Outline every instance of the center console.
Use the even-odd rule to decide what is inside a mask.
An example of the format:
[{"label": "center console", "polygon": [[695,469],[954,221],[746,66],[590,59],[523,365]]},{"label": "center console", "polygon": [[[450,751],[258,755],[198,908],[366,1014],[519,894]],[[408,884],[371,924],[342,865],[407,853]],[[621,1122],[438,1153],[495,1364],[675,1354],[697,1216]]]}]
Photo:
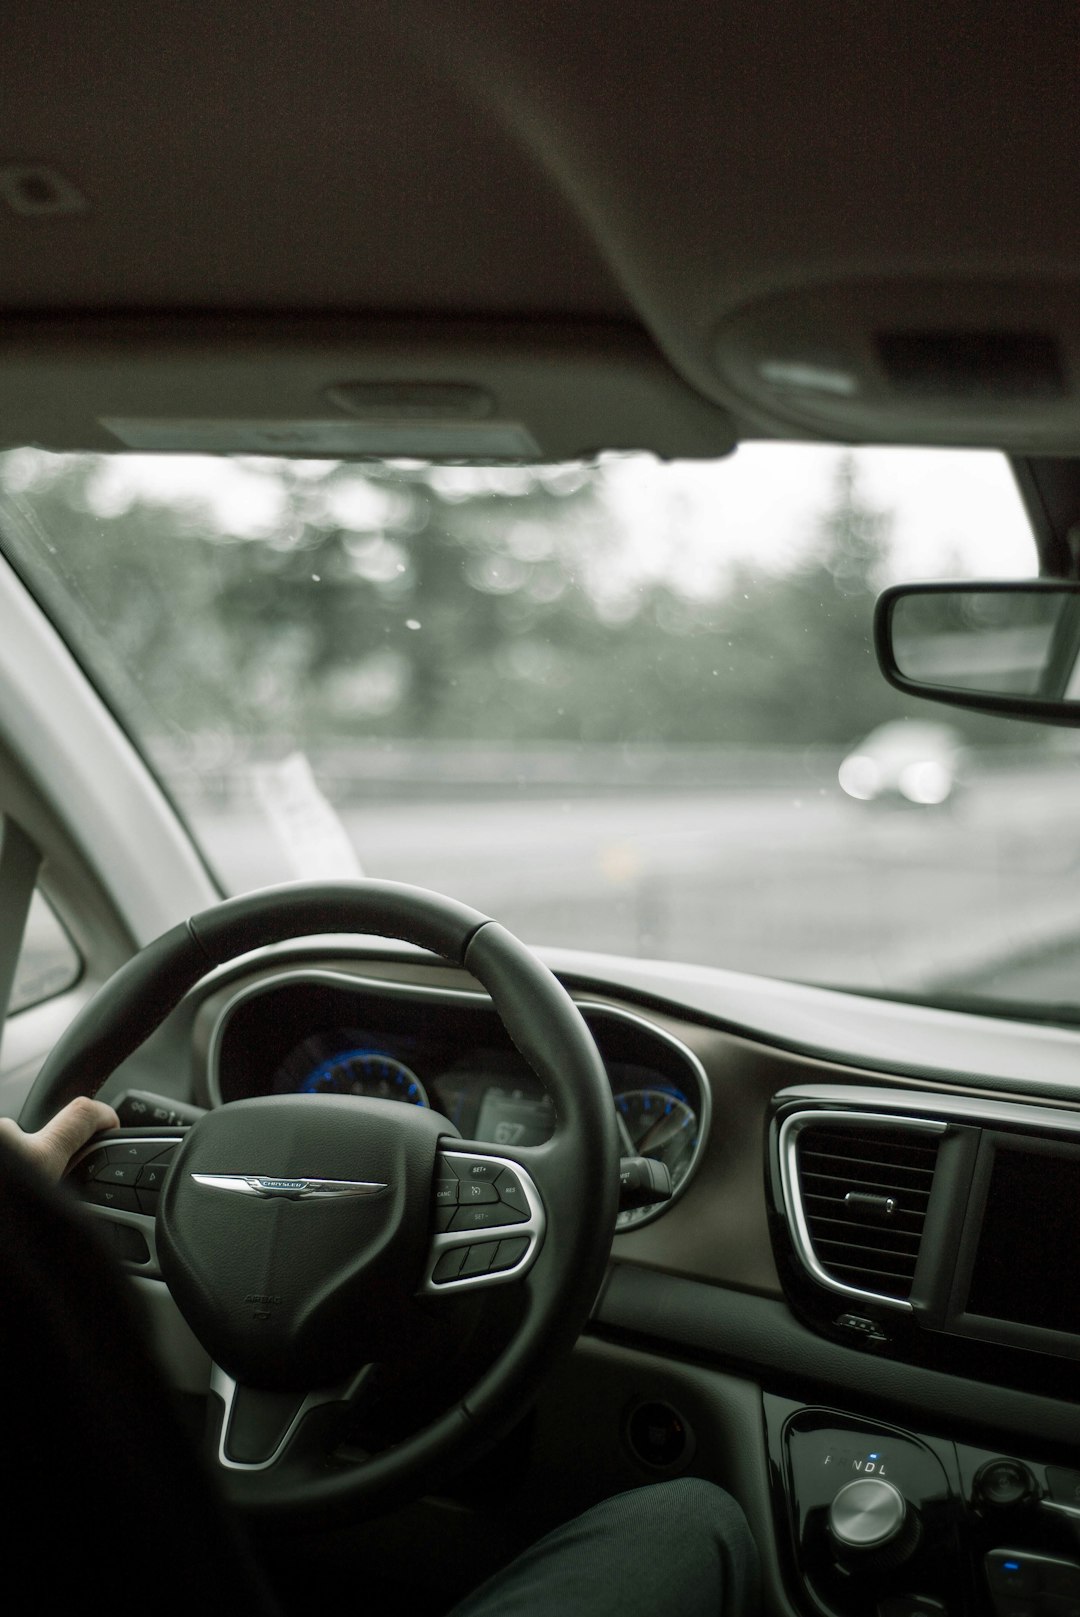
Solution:
[{"label": "center console", "polygon": [[828,1617],[951,1617],[987,1613],[1000,1617],[1080,1617],[1080,1471],[980,1448],[766,1395],[765,1412],[774,1496],[781,1539],[788,1547],[794,1584]]},{"label": "center console", "polygon": [[1000,1617],[1080,1617],[1080,1464],[1045,1431],[1043,1452],[976,1446],[995,1442],[995,1409],[1009,1387],[1075,1406],[1080,1335],[1080,1111],[920,1089],[821,1086],[786,1090],[775,1097],[768,1147],[774,1245],[788,1303],[812,1329],[880,1361],[881,1407],[918,1407],[914,1383],[889,1365],[898,1361],[956,1377],[956,1386],[985,1387],[984,1416],[967,1403],[965,1425],[929,1432],[767,1396],[765,1405],[777,1514],[798,1576],[793,1584],[830,1617],[943,1617],[987,1613]]}]

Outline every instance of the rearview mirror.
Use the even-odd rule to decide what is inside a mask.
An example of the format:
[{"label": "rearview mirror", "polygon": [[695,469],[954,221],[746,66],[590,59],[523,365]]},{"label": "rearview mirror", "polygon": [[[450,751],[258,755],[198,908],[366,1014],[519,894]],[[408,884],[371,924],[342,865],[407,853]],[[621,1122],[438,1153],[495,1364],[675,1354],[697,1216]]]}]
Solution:
[{"label": "rearview mirror", "polygon": [[875,616],[875,641],[879,663],[886,679],[900,690],[947,704],[1067,725],[1080,725],[1080,583],[1057,581],[935,583],[895,586],[885,591],[878,601]]}]

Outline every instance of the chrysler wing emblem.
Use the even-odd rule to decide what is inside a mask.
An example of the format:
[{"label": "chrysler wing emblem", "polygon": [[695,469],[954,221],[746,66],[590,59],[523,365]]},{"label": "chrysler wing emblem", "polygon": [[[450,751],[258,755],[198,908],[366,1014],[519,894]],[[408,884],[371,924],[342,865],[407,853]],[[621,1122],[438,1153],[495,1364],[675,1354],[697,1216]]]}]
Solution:
[{"label": "chrysler wing emblem", "polygon": [[388,1187],[385,1183],[307,1178],[285,1178],[251,1175],[216,1175],[193,1173],[190,1177],[199,1184],[216,1189],[267,1198],[278,1197],[296,1201],[314,1199],[323,1200],[350,1197],[370,1197],[385,1191]]}]

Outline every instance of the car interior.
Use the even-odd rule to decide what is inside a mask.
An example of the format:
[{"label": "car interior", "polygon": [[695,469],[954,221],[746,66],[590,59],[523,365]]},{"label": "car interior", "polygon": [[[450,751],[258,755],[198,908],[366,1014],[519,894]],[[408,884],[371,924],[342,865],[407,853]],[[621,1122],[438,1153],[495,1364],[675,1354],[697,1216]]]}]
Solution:
[{"label": "car interior", "polygon": [[[625,1489],[701,1476],[745,1511],[762,1563],[762,1610],[772,1617],[1000,1617],[1080,1613],[1080,20],[1072,7],[332,0],[306,12],[277,0],[157,12],[109,0],[16,5],[0,63],[0,1114],[35,1130],[77,1095],[100,1095],[121,1121],[80,1153],[57,1197],[17,1170],[0,1186],[14,1459],[43,1495],[95,1488],[63,1444],[108,1444],[78,1391],[114,1340],[146,1327],[155,1380],[115,1349],[131,1436],[156,1462],[143,1507],[194,1498],[173,1591],[245,1600],[248,1553],[283,1610],[346,1590],[443,1613],[553,1527]],[[602,490],[626,488],[622,510],[648,527],[637,456],[685,480],[763,465],[762,507],[819,452],[850,468],[994,465],[992,505],[1015,513],[1030,560],[1003,565],[962,484],[940,520],[962,578],[901,549],[856,589],[836,573],[838,645],[851,619],[855,696],[824,738],[809,729],[823,674],[818,651],[763,712],[788,751],[750,746],[723,716],[738,598],[780,577],[779,552],[739,550],[707,516],[699,565],[730,567],[728,608],[640,560],[665,644],[703,648],[705,683],[680,685],[667,651],[645,678],[675,693],[674,751],[650,751],[646,685],[624,700],[624,733],[588,716],[617,702],[621,595],[600,602],[583,629]],[[313,586],[371,617],[336,620],[314,775],[294,734],[290,673],[316,634],[274,615]],[[542,665],[534,647],[465,659],[519,578],[563,555],[567,622]],[[493,615],[440,619],[456,584],[424,583],[409,548],[433,510]],[[458,729],[411,647],[441,645],[487,717]],[[571,852],[572,798],[612,825],[640,786],[641,845],[598,830],[595,870]],[[345,510],[318,555],[253,506]],[[228,736],[227,701],[272,715],[273,768]],[[247,661],[216,668],[220,600],[248,634]],[[543,678],[563,705],[532,732],[515,692]],[[576,551],[540,536],[540,507],[581,515]],[[185,559],[214,500],[222,515],[206,578]],[[171,717],[174,639],[190,660],[190,707]],[[159,556],[157,617],[138,620],[145,558]],[[698,929],[683,946],[669,916],[666,871]],[[968,972],[933,974],[943,943],[963,933]],[[134,676],[125,660],[138,635],[166,672]],[[256,809],[296,858],[270,867]],[[754,954],[755,926],[786,935],[788,953]],[[38,1348],[65,1310],[69,1348]],[[137,526],[171,500],[165,539]]]}]

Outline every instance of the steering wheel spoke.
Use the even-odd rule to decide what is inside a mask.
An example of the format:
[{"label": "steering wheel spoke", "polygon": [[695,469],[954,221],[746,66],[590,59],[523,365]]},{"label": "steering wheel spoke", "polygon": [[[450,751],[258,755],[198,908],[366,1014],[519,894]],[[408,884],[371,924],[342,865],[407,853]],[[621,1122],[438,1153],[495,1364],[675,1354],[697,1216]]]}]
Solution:
[{"label": "steering wheel spoke", "polygon": [[215,1363],[211,1368],[210,1391],[217,1421],[212,1425],[214,1454],[218,1465],[228,1473],[259,1473],[307,1462],[319,1462],[331,1448],[373,1367],[369,1364],[330,1388],[296,1393],[259,1389],[239,1382]]},{"label": "steering wheel spoke", "polygon": [[434,1199],[434,1232],[423,1274],[422,1292],[437,1295],[518,1281],[529,1271],[539,1254],[547,1225],[543,1199],[534,1176],[518,1157],[492,1151],[486,1145],[456,1141],[440,1150],[436,1156]]},{"label": "steering wheel spoke", "polygon": [[64,1181],[94,1219],[103,1237],[121,1262],[135,1272],[153,1278],[160,1278],[156,1235],[157,1211],[172,1155],[183,1137],[183,1129],[117,1129],[95,1136],[77,1156]]}]

